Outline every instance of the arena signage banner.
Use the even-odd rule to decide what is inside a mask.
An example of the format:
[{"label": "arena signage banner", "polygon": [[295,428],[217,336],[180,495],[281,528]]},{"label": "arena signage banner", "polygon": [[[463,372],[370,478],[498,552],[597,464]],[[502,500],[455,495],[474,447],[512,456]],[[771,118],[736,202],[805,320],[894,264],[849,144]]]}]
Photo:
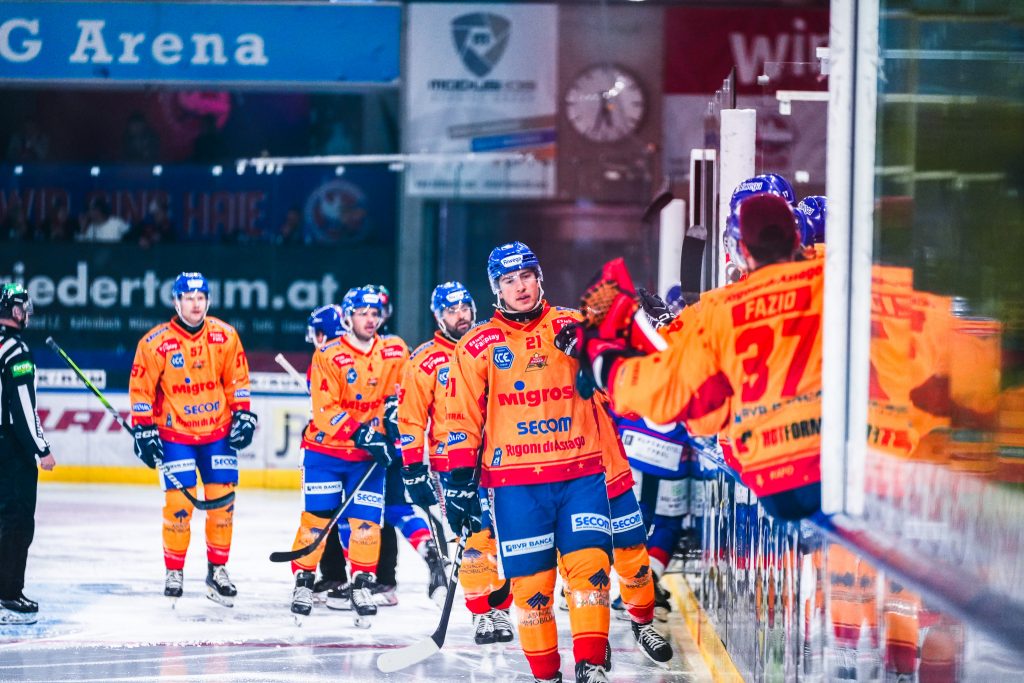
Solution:
[{"label": "arena signage banner", "polygon": [[298,212],[298,233],[293,243],[340,244],[392,244],[396,217],[397,175],[380,165],[352,166],[340,177],[332,166],[291,167],[281,174],[257,173],[251,167],[239,175],[234,165],[224,167],[177,164],[161,167],[158,175],[149,166],[117,164],[91,168],[83,165],[34,164],[22,166],[0,165],[0,222],[8,221],[12,211],[23,211],[30,226],[44,223],[55,206],[65,209],[74,230],[94,199],[103,199],[115,215],[134,227],[151,215],[154,203],[166,207],[175,241],[227,243],[252,242],[276,243],[289,212]]},{"label": "arena signage banner", "polygon": [[[557,108],[557,6],[549,5],[471,4],[409,4],[409,19],[406,80],[407,121],[405,131],[407,153],[449,153],[459,160],[417,164],[406,170],[407,192],[413,196],[438,197],[521,198],[553,196],[554,192],[555,125]],[[477,152],[528,152],[541,161],[530,163],[477,163],[466,158]]]},{"label": "arena signage banner", "polygon": [[[38,397],[38,412],[43,429],[60,466],[99,466],[131,468],[146,472],[145,465],[134,456],[131,438],[90,392],[83,388],[79,391],[40,391]],[[253,444],[238,454],[238,465],[241,470],[297,470],[301,462],[301,432],[309,420],[310,404],[306,394],[290,396],[261,394],[254,389],[251,406],[260,419]],[[130,400],[126,391],[109,391],[104,395],[122,416],[130,420]],[[153,472],[152,481],[157,482],[157,475]]]},{"label": "arena signage banner", "polygon": [[[779,90],[816,91],[827,94],[827,80],[820,75],[816,49],[827,45],[829,35],[828,10],[811,8],[753,7],[737,8],[675,7],[665,9],[664,129],[666,173],[680,177],[689,173],[690,149],[716,146],[717,136],[714,120],[704,120],[708,104],[734,66],[736,70],[737,108],[756,108],[758,116],[758,167],[786,174],[799,170],[807,171],[812,182],[823,187],[825,163],[826,103],[821,101],[795,101],[789,114],[781,113],[774,94]],[[761,75],[769,76],[766,84],[758,81]]]},{"label": "arena signage banner", "polygon": [[280,3],[104,2],[35,2],[0,2],[0,81],[41,82],[76,82],[254,84],[315,85],[319,87],[362,85],[396,85],[399,78],[401,7],[396,3]]},{"label": "arena signage banner", "polygon": [[115,366],[125,373],[139,338],[151,328],[170,319],[174,313],[171,289],[175,275],[184,270],[202,271],[210,282],[211,313],[239,329],[246,352],[309,349],[305,339],[307,317],[314,307],[339,302],[348,288],[370,282],[393,286],[393,249],[387,246],[293,248],[186,244],[169,244],[146,250],[127,245],[20,243],[13,247],[0,250],[0,281],[20,281],[27,287],[36,308],[28,333],[33,344],[51,334],[69,350],[89,350],[107,353],[110,357],[96,358],[97,367],[113,370]]}]

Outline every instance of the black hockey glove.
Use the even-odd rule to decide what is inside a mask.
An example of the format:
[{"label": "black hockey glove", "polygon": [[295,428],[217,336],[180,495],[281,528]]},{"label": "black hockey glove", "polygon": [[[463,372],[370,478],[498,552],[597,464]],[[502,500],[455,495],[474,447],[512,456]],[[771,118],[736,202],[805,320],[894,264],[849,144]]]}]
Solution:
[{"label": "black hockey glove", "polygon": [[629,348],[624,339],[605,339],[599,336],[598,330],[583,326],[579,327],[577,346],[580,350],[580,369],[577,375],[577,389],[583,399],[589,399],[596,389],[607,390],[611,372],[615,363],[619,360],[637,355],[636,351]]},{"label": "black hockey glove", "polygon": [[431,505],[438,503],[434,487],[426,463],[417,463],[403,468],[402,475],[407,493],[414,504],[427,511]]},{"label": "black hockey glove", "polygon": [[642,309],[651,321],[656,329],[660,328],[668,324],[674,317],[663,299],[658,295],[640,287],[637,291]]},{"label": "black hockey glove", "polygon": [[134,440],[134,450],[137,457],[151,469],[155,469],[157,460],[162,460],[164,455],[163,446],[156,426],[151,424],[147,425],[140,424],[133,428],[132,433]]},{"label": "black hockey glove", "polygon": [[251,445],[258,420],[257,416],[253,413],[247,410],[238,410],[233,413],[231,427],[228,439],[229,446],[237,451],[241,451]]},{"label": "black hockey glove", "polygon": [[398,412],[399,398],[397,394],[386,396],[384,403],[383,417],[385,430],[389,441],[393,443],[400,443],[401,437],[398,425]]},{"label": "black hockey glove", "polygon": [[444,492],[446,517],[453,531],[460,536],[465,528],[471,533],[476,533],[482,529],[482,514],[478,491],[478,484],[475,480],[473,468],[457,468],[451,471],[451,477],[449,483]]},{"label": "black hockey glove", "polygon": [[574,359],[579,359],[579,348],[577,343],[579,338],[578,329],[580,323],[572,322],[565,325],[557,334],[554,339],[554,345],[566,355]]},{"label": "black hockey glove", "polygon": [[371,422],[365,422],[355,432],[352,437],[355,446],[369,452],[378,465],[386,469],[396,458],[396,451],[394,446],[390,444],[385,436],[371,427]]}]

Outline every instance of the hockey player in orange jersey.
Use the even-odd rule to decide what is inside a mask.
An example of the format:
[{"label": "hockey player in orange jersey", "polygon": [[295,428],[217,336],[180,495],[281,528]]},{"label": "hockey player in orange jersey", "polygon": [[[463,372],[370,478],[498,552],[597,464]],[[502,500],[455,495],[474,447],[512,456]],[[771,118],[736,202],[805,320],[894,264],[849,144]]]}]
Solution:
[{"label": "hockey player in orange jersey", "polygon": [[606,387],[616,413],[636,413],[660,423],[683,421],[694,436],[722,432],[730,439],[741,478],[771,515],[785,519],[801,519],[820,509],[821,349],[821,313],[823,286],[823,261],[798,261],[800,238],[793,211],[782,196],[762,192],[740,202],[731,259],[749,273],[744,280],[705,294],[695,312],[695,320],[674,334],[666,350],[637,358],[620,335],[606,328],[584,330],[581,346],[586,368],[600,387]]},{"label": "hockey player in orange jersey", "polygon": [[[250,411],[249,371],[245,354],[235,328],[209,315],[209,285],[201,273],[181,273],[172,285],[176,315],[171,321],[149,330],[138,344],[129,382],[136,453],[152,469],[158,458],[194,496],[198,469],[207,499],[228,495],[238,483],[237,453],[251,444],[258,418]],[[165,595],[175,600],[182,595],[184,564],[190,538],[190,526],[193,504],[164,477],[163,543],[166,570]],[[233,528],[233,504],[206,512],[207,576],[208,598],[230,607],[237,592],[226,571]]]},{"label": "hockey player in orange jersey", "polygon": [[[382,338],[376,333],[382,321],[383,304],[378,293],[363,287],[350,289],[343,299],[340,313],[331,305],[316,310],[311,317],[310,333],[316,345],[309,375],[313,417],[303,433],[303,487],[305,503],[293,548],[307,547],[344,498],[354,497],[346,512],[351,530],[348,545],[348,559],[352,569],[351,602],[357,626],[368,627],[377,610],[372,595],[380,549],[380,528],[384,505],[385,470],[399,456],[398,445],[387,438],[384,425],[391,411],[397,410],[397,386],[408,358],[408,349],[398,337]],[[291,564],[296,579],[291,611],[299,616],[311,613],[315,570],[323,551],[322,546]],[[357,491],[353,488],[372,467],[369,477]]]},{"label": "hockey player in orange jersey", "polygon": [[[414,503],[426,510],[437,501],[432,474],[438,475],[443,486],[449,477],[448,459],[444,449],[448,432],[446,418],[446,393],[450,383],[451,359],[456,343],[474,326],[477,308],[469,292],[460,282],[440,283],[431,294],[431,308],[439,327],[432,339],[415,349],[406,368],[398,414],[399,425],[402,435],[404,468],[403,475],[408,493]],[[513,640],[514,634],[509,611],[511,596],[507,582],[499,578],[497,568],[497,550],[485,491],[480,491],[482,514],[482,530],[468,537],[459,576],[467,606],[473,617],[475,642],[482,645]],[[424,458],[429,458],[429,469]]]},{"label": "hockey player in orange jersey", "polygon": [[560,660],[553,607],[557,556],[560,552],[567,574],[576,681],[607,681],[605,663],[609,617],[609,577],[612,542],[601,445],[602,435],[592,402],[581,398],[573,386],[578,364],[554,346],[554,335],[578,316],[574,311],[550,307],[543,298],[541,269],[537,257],[525,244],[514,242],[493,249],[488,259],[488,276],[497,300],[495,317],[466,334],[456,346],[447,395],[448,435],[446,447],[451,473],[445,493],[446,513],[453,529],[481,530],[478,485],[492,489],[492,512],[503,575],[512,579],[512,591],[518,614],[519,638],[535,679],[543,681],[561,681]]}]

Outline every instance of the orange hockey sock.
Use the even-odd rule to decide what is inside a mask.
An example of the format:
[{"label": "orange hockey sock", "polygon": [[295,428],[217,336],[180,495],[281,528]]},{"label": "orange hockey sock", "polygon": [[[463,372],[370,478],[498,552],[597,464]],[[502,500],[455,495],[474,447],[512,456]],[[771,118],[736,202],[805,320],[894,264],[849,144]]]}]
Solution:
[{"label": "orange hockey sock", "polygon": [[[232,503],[224,507],[206,511],[206,527],[207,557],[209,562],[216,565],[222,565],[227,563],[230,551],[233,528],[233,518],[234,504]],[[208,499],[218,498],[228,495],[235,488],[234,484],[204,484],[204,496]]]},{"label": "orange hockey sock", "polygon": [[[554,679],[558,673],[560,668],[560,657],[558,651],[558,639],[553,607],[553,595],[555,586],[556,572],[553,568],[527,576],[512,578],[512,592],[517,609],[520,642],[534,677],[540,679]],[[604,652],[602,648],[602,660]]]},{"label": "orange hockey sock", "polygon": [[[328,522],[328,518],[320,517],[308,511],[304,511],[301,516],[300,525],[291,549],[296,550],[310,545]],[[317,566],[324,551],[325,543],[321,543],[309,554],[291,562],[293,574],[299,571],[308,571],[315,572]]]},{"label": "orange hockey sock", "polygon": [[468,609],[474,614],[481,614],[489,612],[491,608],[488,599],[491,592],[498,589],[502,583],[498,577],[496,555],[496,542],[490,529],[485,529],[470,536],[467,540],[459,576],[459,581],[463,589]]},{"label": "orange hockey sock", "polygon": [[587,661],[592,664],[604,665],[610,620],[609,604],[610,568],[608,555],[602,550],[597,548],[586,548],[563,555],[562,559],[567,582],[567,592],[575,662]]},{"label": "orange hockey sock", "polygon": [[380,552],[380,543],[381,529],[379,525],[370,521],[353,518],[349,518],[351,531],[348,552],[348,556],[353,575],[360,572],[376,573]]},{"label": "orange hockey sock", "polygon": [[[170,489],[165,492],[165,505],[163,509],[163,542],[165,565],[167,569],[182,570],[190,540],[190,522],[194,506],[182,492],[176,489]],[[190,487],[189,491],[194,495],[195,489]]]},{"label": "orange hockey sock", "polygon": [[654,614],[654,588],[649,558],[645,544],[614,549],[614,568],[619,577],[620,593],[626,609],[633,621],[643,624],[652,621]]}]

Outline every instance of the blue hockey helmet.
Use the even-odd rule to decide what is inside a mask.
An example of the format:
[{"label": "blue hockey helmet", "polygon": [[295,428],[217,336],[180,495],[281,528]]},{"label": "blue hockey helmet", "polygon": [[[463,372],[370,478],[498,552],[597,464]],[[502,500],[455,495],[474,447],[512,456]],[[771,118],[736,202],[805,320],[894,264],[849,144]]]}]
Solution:
[{"label": "blue hockey helmet", "polygon": [[200,272],[182,272],[176,278],[173,285],[172,291],[174,299],[178,299],[186,293],[195,291],[204,293],[209,297],[210,288],[207,280]]},{"label": "blue hockey helmet", "polygon": [[306,341],[316,345],[316,333],[322,333],[327,340],[339,337],[344,331],[340,312],[335,304],[331,304],[316,308],[310,315],[307,321],[307,330]]},{"label": "blue hockey helmet", "polygon": [[386,321],[393,315],[393,308],[391,296],[389,291],[384,285],[368,284],[361,289],[376,293],[380,296],[381,304],[381,315],[383,320]]},{"label": "blue hockey helmet", "polygon": [[738,216],[740,204],[746,199],[754,195],[766,193],[781,196],[791,205],[795,203],[795,195],[791,184],[784,178],[777,174],[762,174],[748,179],[737,185],[731,196],[729,205],[730,209],[726,222],[725,232],[723,236],[726,249],[731,262],[744,271],[749,269],[739,249],[739,243],[741,239]]},{"label": "blue hockey helmet", "polygon": [[796,214],[800,224],[801,236],[801,241],[804,246],[810,246],[825,242],[825,234],[827,211],[827,198],[823,196],[809,196],[802,199],[796,207]]},{"label": "blue hockey helmet", "polygon": [[468,289],[460,281],[449,281],[438,285],[434,289],[431,296],[431,310],[440,325],[441,317],[444,310],[449,307],[464,304],[471,308],[474,321],[477,313],[475,303]]},{"label": "blue hockey helmet", "polygon": [[353,287],[345,294],[341,306],[341,317],[343,326],[347,330],[352,330],[352,314],[357,310],[368,308],[375,308],[381,315],[381,325],[384,320],[384,305],[381,294],[373,286]]},{"label": "blue hockey helmet", "polygon": [[528,246],[521,242],[515,241],[495,247],[490,253],[487,263],[487,272],[493,294],[498,294],[499,290],[498,280],[504,275],[526,269],[531,269],[536,272],[538,280],[543,281],[543,275],[538,258]]},{"label": "blue hockey helmet", "polygon": [[665,303],[669,310],[675,316],[687,305],[683,299],[682,291],[680,282],[676,282],[670,286],[666,292],[664,299]]}]

